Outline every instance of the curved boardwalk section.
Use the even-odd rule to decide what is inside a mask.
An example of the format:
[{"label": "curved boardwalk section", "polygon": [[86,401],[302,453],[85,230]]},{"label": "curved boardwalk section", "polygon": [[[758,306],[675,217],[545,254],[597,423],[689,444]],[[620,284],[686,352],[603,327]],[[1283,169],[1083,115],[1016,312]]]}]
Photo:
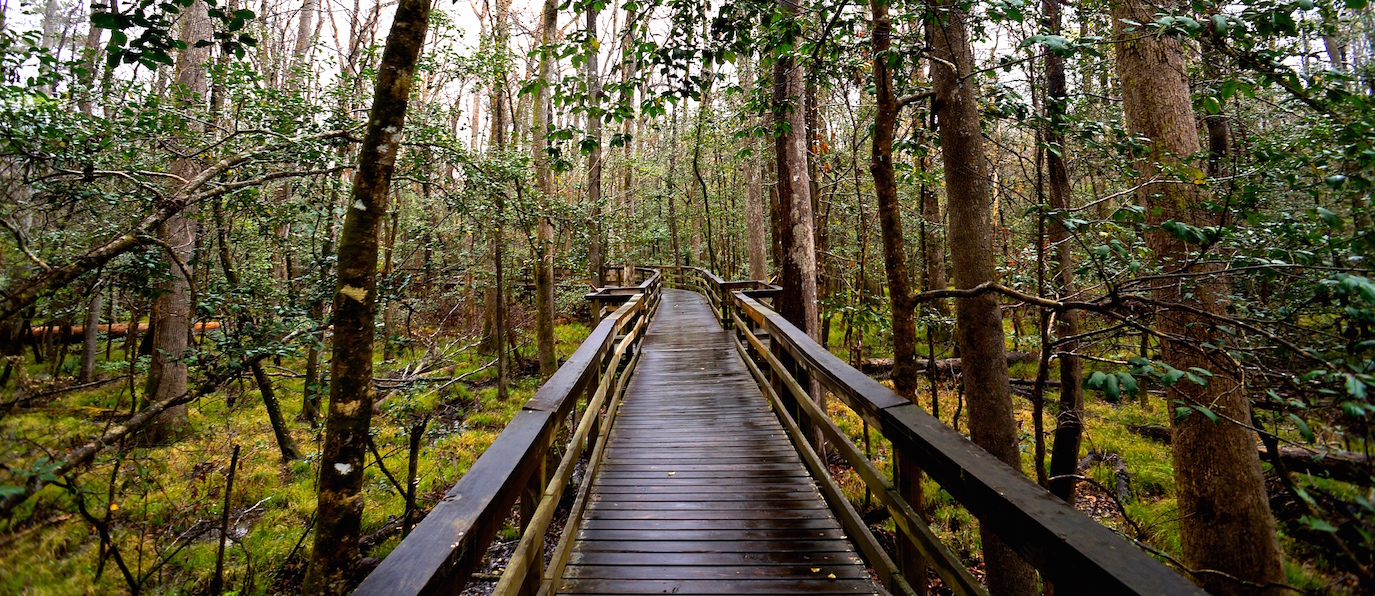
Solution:
[{"label": "curved boardwalk section", "polygon": [[729,333],[721,330],[704,298],[692,292],[665,289],[661,307],[645,337],[642,356],[628,388],[591,489],[587,509],[576,535],[560,592],[584,594],[798,594],[876,594],[862,560],[855,553],[734,348]]}]

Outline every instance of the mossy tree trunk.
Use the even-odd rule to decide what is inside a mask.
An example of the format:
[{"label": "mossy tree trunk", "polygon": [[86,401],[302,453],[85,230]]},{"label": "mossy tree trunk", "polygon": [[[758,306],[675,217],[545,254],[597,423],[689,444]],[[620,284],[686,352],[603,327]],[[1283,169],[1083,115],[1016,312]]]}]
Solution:
[{"label": "mossy tree trunk", "polygon": [[352,194],[339,242],[338,277],[333,308],[334,335],[329,404],[324,442],[321,450],[315,542],[303,587],[307,594],[345,594],[353,584],[359,558],[360,527],[364,504],[361,490],[373,405],[373,348],[377,301],[378,232],[386,214],[388,193],[400,144],[416,61],[424,44],[430,9],[430,0],[400,0],[377,72],[376,91],[360,153]]}]

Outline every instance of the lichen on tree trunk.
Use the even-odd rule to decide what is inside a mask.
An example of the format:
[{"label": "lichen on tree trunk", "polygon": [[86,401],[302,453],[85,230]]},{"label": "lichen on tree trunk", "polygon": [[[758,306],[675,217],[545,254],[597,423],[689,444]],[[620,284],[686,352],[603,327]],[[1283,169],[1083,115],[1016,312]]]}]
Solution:
[{"label": "lichen on tree trunk", "polygon": [[401,138],[416,61],[424,42],[430,9],[430,0],[400,0],[377,72],[376,91],[359,157],[359,164],[339,244],[337,285],[334,300],[334,334],[329,406],[324,443],[321,450],[314,548],[304,582],[306,594],[344,594],[352,586],[360,555],[358,548],[363,505],[362,482],[373,404],[372,361],[377,299],[378,230],[386,213],[387,198]]}]

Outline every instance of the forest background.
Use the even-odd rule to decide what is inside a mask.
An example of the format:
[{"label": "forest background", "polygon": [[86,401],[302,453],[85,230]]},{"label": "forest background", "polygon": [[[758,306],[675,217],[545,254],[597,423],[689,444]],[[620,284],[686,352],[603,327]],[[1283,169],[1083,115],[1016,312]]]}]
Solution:
[{"label": "forest background", "polygon": [[[19,592],[344,592],[422,518],[585,334],[592,315],[581,296],[614,264],[699,265],[728,278],[776,279],[786,289],[777,309],[826,346],[1214,592],[1364,592],[1375,583],[1375,496],[1369,452],[1375,285],[1369,278],[1371,165],[1375,164],[1375,22],[1365,1],[1023,2],[575,2],[543,5],[181,0],[96,3],[7,1],[0,24],[0,349],[0,591]],[[1036,589],[1014,556],[989,541],[966,512],[932,484],[924,506],[938,532],[1002,594]],[[832,400],[832,413],[859,438],[859,419]],[[857,482],[848,483],[856,504],[872,510]]]}]

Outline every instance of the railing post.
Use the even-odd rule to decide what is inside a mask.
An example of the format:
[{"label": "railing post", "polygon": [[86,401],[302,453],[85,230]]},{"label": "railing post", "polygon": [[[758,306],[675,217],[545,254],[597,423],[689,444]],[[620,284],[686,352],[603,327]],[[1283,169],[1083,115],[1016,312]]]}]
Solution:
[{"label": "railing post", "polygon": [[[915,509],[918,515],[926,517],[923,502],[922,473],[913,458],[893,444],[893,484],[902,498]],[[900,571],[919,596],[928,593],[927,569],[928,563],[904,534],[898,533],[896,541],[897,551],[897,563]]]},{"label": "railing post", "polygon": [[[536,464],[536,468],[531,474],[520,496],[520,529],[522,536],[530,523],[542,499],[547,479],[547,457],[538,457]],[[533,556],[526,576],[519,592],[520,596],[535,596],[539,589],[543,572],[544,549],[542,545]],[[548,451],[548,442],[543,447]]]}]

